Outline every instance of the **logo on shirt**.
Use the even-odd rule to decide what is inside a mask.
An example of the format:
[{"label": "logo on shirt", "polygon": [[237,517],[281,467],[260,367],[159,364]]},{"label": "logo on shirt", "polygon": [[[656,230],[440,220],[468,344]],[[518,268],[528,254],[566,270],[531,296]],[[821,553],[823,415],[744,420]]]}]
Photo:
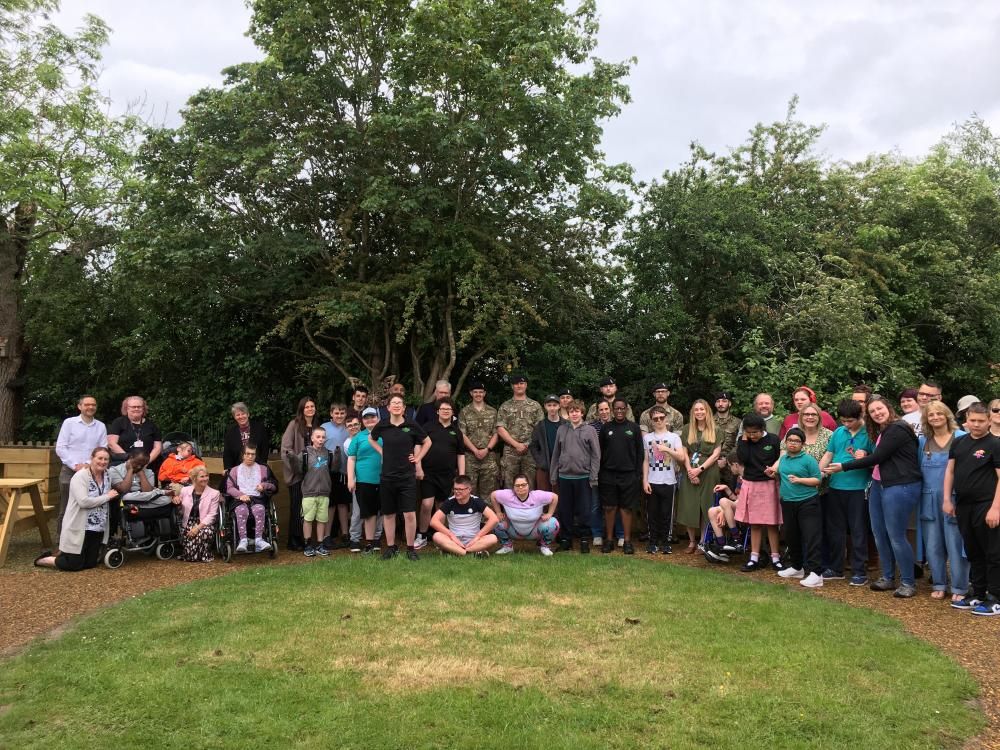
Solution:
[{"label": "logo on shirt", "polygon": [[769,445],[767,445],[762,448],[765,451],[771,451],[773,448],[773,446]]},{"label": "logo on shirt", "polygon": [[975,451],[973,455],[975,459],[981,459],[985,458],[986,454],[985,450],[981,449],[980,449],[976,451]]},{"label": "logo on shirt", "polygon": [[628,428],[625,432],[626,435],[629,436],[633,436],[634,433],[629,429]]},{"label": "logo on shirt", "polygon": [[411,431],[410,428],[406,427],[402,427],[404,428],[401,428],[401,431],[405,433],[409,433]]},{"label": "logo on shirt", "polygon": [[456,435],[455,431],[451,430],[449,430],[448,433],[449,434],[453,436],[457,436]]},{"label": "logo on shirt", "polygon": [[609,430],[608,433],[609,436],[613,436],[614,432],[614,430]]}]

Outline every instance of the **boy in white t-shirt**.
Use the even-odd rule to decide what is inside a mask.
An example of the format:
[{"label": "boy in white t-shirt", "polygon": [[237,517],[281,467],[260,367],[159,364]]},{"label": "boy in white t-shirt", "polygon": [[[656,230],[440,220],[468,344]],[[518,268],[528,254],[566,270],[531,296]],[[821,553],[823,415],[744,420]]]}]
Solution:
[{"label": "boy in white t-shirt", "polygon": [[554,515],[558,504],[558,497],[555,493],[538,490],[531,491],[527,476],[519,473],[513,480],[513,489],[499,490],[491,493],[490,497],[499,520],[494,531],[502,546],[496,554],[502,555],[513,552],[513,539],[538,539],[540,553],[545,556],[552,556],[551,545],[558,534],[559,524]]},{"label": "boy in white t-shirt", "polygon": [[649,419],[653,430],[643,434],[644,455],[643,468],[643,490],[647,497],[647,526],[649,533],[649,543],[645,551],[650,554],[670,554],[672,550],[668,542],[672,532],[673,513],[677,483],[676,466],[684,461],[684,451],[680,436],[669,430],[668,414],[662,406],[653,406],[649,411]]}]

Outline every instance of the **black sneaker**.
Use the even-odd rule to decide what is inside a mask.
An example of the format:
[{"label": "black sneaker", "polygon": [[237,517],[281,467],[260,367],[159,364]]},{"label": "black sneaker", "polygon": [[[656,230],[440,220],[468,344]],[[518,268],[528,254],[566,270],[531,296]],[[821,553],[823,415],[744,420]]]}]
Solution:
[{"label": "black sneaker", "polygon": [[739,569],[743,572],[754,572],[765,569],[768,565],[759,559],[757,560],[749,560]]},{"label": "black sneaker", "polygon": [[327,557],[330,555],[330,551],[322,544],[313,548],[316,556]]},{"label": "black sneaker", "polygon": [[559,551],[564,552],[570,551],[572,547],[572,541],[569,539],[564,539],[559,541]]},{"label": "black sneaker", "polygon": [[355,553],[360,553],[362,550],[362,544],[360,540],[355,541],[351,541],[350,546],[350,552]]},{"label": "black sneaker", "polygon": [[366,544],[363,549],[362,552],[363,555],[369,556],[375,553],[378,550],[374,544]]},{"label": "black sneaker", "polygon": [[601,550],[602,554],[612,553],[615,547],[615,543],[613,539],[605,539],[601,546]]},{"label": "black sneaker", "polygon": [[706,560],[711,563],[721,564],[729,562],[729,556],[713,545],[707,548],[703,553]]},{"label": "black sneaker", "polygon": [[420,557],[416,550],[408,548],[406,554],[406,559],[412,562],[415,561],[419,561]]},{"label": "black sneaker", "polygon": [[[580,538],[579,549],[580,554],[590,554],[590,541],[584,538]],[[603,544],[602,547],[603,550]]]},{"label": "black sneaker", "polygon": [[490,554],[488,550],[482,550],[474,553],[474,557],[481,559],[489,558]]},{"label": "black sneaker", "polygon": [[869,588],[874,591],[878,591],[882,592],[895,590],[897,588],[895,584],[894,580],[888,579],[884,577],[881,577],[870,584]]},{"label": "black sneaker", "polygon": [[662,544],[659,548],[660,555],[661,554],[667,555],[672,554],[672,547],[668,544]]},{"label": "black sneaker", "polygon": [[623,544],[623,554],[628,555],[634,555],[635,551],[633,543],[629,540],[625,540]]},{"label": "black sneaker", "polygon": [[646,548],[646,553],[651,555],[655,555],[660,549],[654,544],[649,544]]},{"label": "black sneaker", "polygon": [[382,560],[390,560],[398,555],[398,547],[395,545],[391,545],[386,548],[381,557]]},{"label": "black sneaker", "polygon": [[822,573],[822,577],[824,581],[839,580],[844,580],[844,576],[842,573],[838,573],[832,569],[825,569]]}]

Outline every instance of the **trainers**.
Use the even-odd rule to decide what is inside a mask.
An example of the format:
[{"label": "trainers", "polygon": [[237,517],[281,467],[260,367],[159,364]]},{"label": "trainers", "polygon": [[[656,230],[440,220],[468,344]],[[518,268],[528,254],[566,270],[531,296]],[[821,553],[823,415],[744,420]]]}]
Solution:
[{"label": "trainers", "polygon": [[[539,551],[541,555],[548,557],[553,555],[552,549],[547,545],[539,545]],[[502,552],[498,552],[499,555]]]},{"label": "trainers", "polygon": [[778,559],[772,559],[770,563],[774,570],[778,571],[779,574],[787,568],[787,566],[781,562],[780,558]]},{"label": "trainers", "polygon": [[386,548],[381,557],[382,560],[390,560],[398,555],[398,547],[395,545],[391,545]]},{"label": "trainers", "polygon": [[740,550],[742,546],[737,540],[733,539],[728,539],[722,546],[722,550],[728,553],[741,551]]},{"label": "trainers", "polygon": [[592,543],[594,547],[601,547],[603,544],[603,538],[600,536],[593,536]]},{"label": "trainers", "polygon": [[604,541],[600,548],[602,553],[605,554],[612,553],[614,549],[614,544],[613,540],[609,539]]},{"label": "trainers", "polygon": [[415,540],[414,544],[414,548],[417,550],[424,549],[427,544],[427,540],[425,535],[418,533]]},{"label": "trainers", "polygon": [[489,551],[485,550],[482,550],[474,553],[474,557],[481,559],[488,558],[490,555]]},{"label": "trainers", "polygon": [[419,561],[420,557],[416,550],[417,549],[407,549],[406,556],[407,560],[411,561]]},{"label": "trainers", "polygon": [[360,553],[362,549],[362,545],[360,540],[351,540],[349,550],[353,553]]},{"label": "trainers", "polygon": [[822,577],[824,581],[839,580],[844,580],[844,575],[835,571],[831,569],[825,569],[822,573]]},{"label": "trainers", "polygon": [[[511,554],[515,551],[512,544],[503,544],[500,548],[496,553],[498,555],[504,555]],[[551,550],[549,550],[549,554],[551,554]]]},{"label": "trainers", "polygon": [[559,541],[559,551],[563,552],[567,552],[571,550],[572,546],[572,541],[568,538]]},{"label": "trainers", "polygon": [[316,554],[316,548],[311,545],[312,544],[307,544],[304,549],[303,554],[307,557],[314,557]]},{"label": "trainers", "polygon": [[369,556],[375,553],[378,550],[374,544],[366,544],[363,549],[362,552],[363,555]]},{"label": "trainers", "polygon": [[268,551],[272,549],[272,545],[262,538],[255,538],[254,546],[256,552],[261,552]]},{"label": "trainers", "polygon": [[767,566],[761,559],[755,560],[750,559],[739,569],[743,572],[753,572],[761,570]]},{"label": "trainers", "polygon": [[622,547],[624,546],[624,540],[623,538],[619,538],[617,541],[617,546],[621,548]]},{"label": "trainers", "polygon": [[889,591],[896,588],[894,581],[885,577],[881,577],[869,585],[869,588],[874,591]]},{"label": "trainers", "polygon": [[960,610],[972,610],[984,603],[984,602],[973,594],[967,594],[964,598],[959,601],[955,601],[951,602],[951,607]]},{"label": "trainers", "polygon": [[580,554],[590,554],[590,544],[588,540],[584,538],[580,540],[579,546],[579,550]]},{"label": "trainers", "polygon": [[660,553],[665,555],[672,554],[672,547],[668,544],[662,544],[659,549]]},{"label": "trainers", "polygon": [[852,586],[859,587],[867,585],[869,581],[868,577],[865,575],[853,575],[849,581],[849,585]]},{"label": "trainers", "polygon": [[243,537],[239,542],[235,549],[235,552],[240,553],[244,553],[248,552],[248,539]]},{"label": "trainers", "polygon": [[314,548],[315,555],[324,557],[328,557],[330,555],[330,551],[323,545],[320,545]]},{"label": "trainers", "polygon": [[[784,578],[804,579],[805,575],[803,570],[794,568],[790,566],[786,566],[783,570],[778,571],[777,576]],[[815,574],[810,574],[811,576]]]},{"label": "trainers", "polygon": [[984,601],[972,609],[972,614],[983,616],[996,616],[1000,615],[1000,601],[994,600],[989,601]]},{"label": "trainers", "polygon": [[630,541],[624,541],[622,546],[623,550],[623,554],[628,555],[634,555],[635,551],[633,543]]},{"label": "trainers", "polygon": [[906,584],[902,584],[894,591],[893,596],[897,598],[910,598],[914,597],[916,593],[916,589],[915,585]]},{"label": "trainers", "polygon": [[729,563],[729,556],[723,552],[718,551],[715,547],[710,547],[704,551],[704,556],[707,561],[711,563]]},{"label": "trainers", "polygon": [[645,550],[647,554],[655,555],[660,549],[654,544],[648,544]]},{"label": "trainers", "polygon": [[802,587],[812,588],[819,588],[824,586],[824,578],[815,572],[812,572],[807,576],[798,582]]}]

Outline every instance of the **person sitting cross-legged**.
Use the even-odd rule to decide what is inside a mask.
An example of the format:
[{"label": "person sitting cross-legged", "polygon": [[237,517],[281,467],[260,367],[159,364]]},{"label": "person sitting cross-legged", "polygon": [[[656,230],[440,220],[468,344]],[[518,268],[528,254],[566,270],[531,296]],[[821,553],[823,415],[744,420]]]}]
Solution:
[{"label": "person sitting cross-legged", "polygon": [[495,528],[496,534],[502,546],[497,554],[508,554],[513,552],[513,539],[529,539],[538,540],[540,553],[545,556],[553,555],[551,545],[559,532],[559,523],[554,516],[558,505],[558,497],[555,493],[538,490],[531,491],[527,475],[522,473],[513,476],[513,489],[499,490],[491,493],[491,500],[499,520]]},{"label": "person sitting cross-legged", "polygon": [[473,554],[478,557],[488,557],[489,550],[499,542],[493,530],[499,520],[495,512],[481,499],[471,493],[472,481],[467,475],[461,474],[455,478],[452,489],[453,493],[432,516],[430,524],[434,532],[431,539],[442,551],[459,556]]}]

